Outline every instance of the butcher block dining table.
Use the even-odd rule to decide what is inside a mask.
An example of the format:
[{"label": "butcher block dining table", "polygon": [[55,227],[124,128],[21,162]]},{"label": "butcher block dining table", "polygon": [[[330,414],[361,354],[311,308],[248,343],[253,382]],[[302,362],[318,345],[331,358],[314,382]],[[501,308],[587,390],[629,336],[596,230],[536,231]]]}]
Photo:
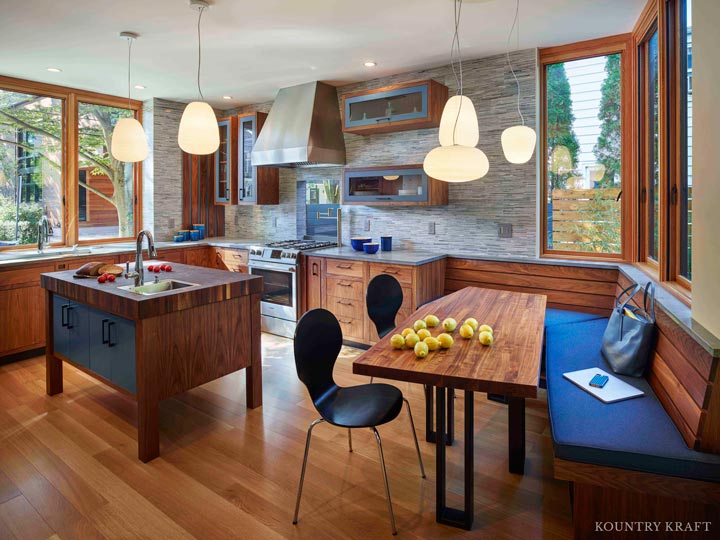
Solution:
[{"label": "butcher block dining table", "polygon": [[[474,392],[485,392],[505,396],[508,404],[508,433],[509,469],[511,473],[523,474],[525,457],[525,398],[537,398],[543,343],[546,297],[542,295],[468,287],[421,306],[407,318],[397,322],[398,332],[430,314],[436,315],[441,320],[451,317],[458,321],[458,328],[451,334],[456,342],[448,349],[440,349],[419,360],[411,349],[394,349],[390,344],[391,332],[354,361],[353,372],[361,375],[423,384],[435,388],[436,456],[436,520],[441,523],[467,529],[472,529],[474,509]],[[446,446],[447,442],[446,419],[453,400],[448,398],[457,390],[464,391],[464,510],[448,507],[446,496]],[[459,326],[469,317],[494,328],[494,344],[488,347],[480,344],[477,333],[470,339],[463,339],[459,334]],[[442,327],[430,329],[434,337],[443,332]]]}]

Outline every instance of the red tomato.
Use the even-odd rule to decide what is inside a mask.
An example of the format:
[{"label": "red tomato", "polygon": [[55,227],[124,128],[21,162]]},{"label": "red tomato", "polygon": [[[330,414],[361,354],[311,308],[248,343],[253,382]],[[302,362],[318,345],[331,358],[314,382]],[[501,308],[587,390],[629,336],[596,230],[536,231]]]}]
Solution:
[{"label": "red tomato", "polygon": [[165,270],[165,271],[169,272],[172,271],[172,266],[170,265],[166,265]]},{"label": "red tomato", "polygon": [[107,277],[107,281],[112,282],[114,282],[116,280],[116,276],[112,274],[109,274]]},{"label": "red tomato", "polygon": [[155,266],[153,270],[154,272],[159,273],[161,270],[160,266]]},{"label": "red tomato", "polygon": [[148,267],[148,271],[154,271],[154,265],[149,265]]},{"label": "red tomato", "polygon": [[102,284],[103,282],[104,284],[107,280],[107,277],[104,275],[100,275],[102,276],[98,276],[97,281]]},{"label": "red tomato", "polygon": [[166,264],[162,264],[164,265],[160,265],[162,266],[160,267],[162,271],[166,271],[167,270],[167,266]]}]

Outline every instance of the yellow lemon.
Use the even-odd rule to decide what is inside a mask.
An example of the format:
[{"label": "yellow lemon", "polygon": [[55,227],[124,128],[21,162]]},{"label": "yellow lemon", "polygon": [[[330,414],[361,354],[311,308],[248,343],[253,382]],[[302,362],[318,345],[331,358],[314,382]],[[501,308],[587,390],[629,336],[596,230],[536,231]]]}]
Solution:
[{"label": "yellow lemon", "polygon": [[414,352],[417,358],[424,358],[428,355],[429,351],[429,348],[427,344],[421,341],[417,343],[414,347]]},{"label": "yellow lemon", "polygon": [[391,337],[390,342],[391,346],[396,349],[402,349],[405,345],[405,338],[400,334],[395,334]]},{"label": "yellow lemon", "polygon": [[488,332],[492,334],[493,334],[493,329],[489,325],[483,324],[478,329],[479,332]]},{"label": "yellow lemon", "polygon": [[472,327],[475,332],[477,330],[479,325],[478,321],[474,318],[469,318],[465,320],[464,324]]},{"label": "yellow lemon", "polygon": [[447,332],[451,332],[455,330],[457,326],[457,321],[453,318],[447,318],[443,321],[442,325],[443,329]]},{"label": "yellow lemon", "polygon": [[423,329],[427,328],[427,323],[423,320],[416,320],[413,327],[416,332],[421,329]]},{"label": "yellow lemon", "polygon": [[419,336],[414,333],[410,333],[405,339],[405,343],[408,348],[413,348],[420,340]]},{"label": "yellow lemon", "polygon": [[425,317],[425,322],[427,325],[427,327],[437,327],[440,322],[438,317],[432,314]]},{"label": "yellow lemon", "polygon": [[460,328],[459,332],[461,337],[466,338],[464,339],[469,339],[473,336],[474,332],[474,331],[473,327],[467,324],[463,324]]},{"label": "yellow lemon", "polygon": [[414,333],[414,330],[410,328],[405,328],[402,332],[401,334],[404,338],[408,336],[408,334]]},{"label": "yellow lemon", "polygon": [[491,332],[483,331],[485,332],[480,332],[479,337],[479,341],[482,345],[486,346],[490,346],[492,345],[494,340],[493,335]]},{"label": "yellow lemon", "polygon": [[431,351],[435,351],[436,350],[440,347],[440,343],[438,339],[434,337],[431,336],[429,337],[424,338],[423,342],[427,345],[429,350]]},{"label": "yellow lemon", "polygon": [[441,347],[445,349],[449,348],[453,345],[454,341],[453,337],[450,335],[446,333],[442,333],[437,336],[437,340],[438,340]]},{"label": "yellow lemon", "polygon": [[425,329],[421,329],[417,331],[417,334],[420,339],[423,340],[426,338],[431,336],[431,334],[429,330]]}]

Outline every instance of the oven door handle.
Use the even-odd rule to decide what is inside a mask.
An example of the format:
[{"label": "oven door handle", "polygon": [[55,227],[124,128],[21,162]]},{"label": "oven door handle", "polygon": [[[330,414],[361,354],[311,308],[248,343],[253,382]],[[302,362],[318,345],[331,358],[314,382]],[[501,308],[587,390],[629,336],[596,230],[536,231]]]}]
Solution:
[{"label": "oven door handle", "polygon": [[252,274],[252,269],[269,270],[273,270],[288,273],[295,273],[296,269],[294,265],[289,265],[270,263],[262,262],[264,263],[250,263],[249,268]]}]

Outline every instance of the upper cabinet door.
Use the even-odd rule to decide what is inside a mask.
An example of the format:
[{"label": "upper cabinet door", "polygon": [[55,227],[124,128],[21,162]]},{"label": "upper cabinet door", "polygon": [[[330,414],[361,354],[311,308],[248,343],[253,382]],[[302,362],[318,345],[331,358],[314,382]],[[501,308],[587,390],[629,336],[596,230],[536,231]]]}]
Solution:
[{"label": "upper cabinet door", "polygon": [[342,97],[343,131],[360,135],[364,135],[438,127],[448,93],[447,87],[433,80],[401,84],[390,87],[347,94]]},{"label": "upper cabinet door", "polygon": [[421,165],[405,166],[373,167],[365,168],[348,168],[344,169],[343,196],[343,204],[374,205],[447,205],[448,199],[448,187],[447,183],[436,180],[427,176]]},{"label": "upper cabinet door", "polygon": [[232,120],[229,118],[219,120],[218,124],[220,135],[220,145],[215,154],[215,204],[230,204],[233,199],[233,139]]},{"label": "upper cabinet door", "polygon": [[251,157],[252,150],[256,139],[256,115],[244,116],[238,118],[238,200],[244,202],[255,202],[257,199],[257,167],[252,166]]}]

